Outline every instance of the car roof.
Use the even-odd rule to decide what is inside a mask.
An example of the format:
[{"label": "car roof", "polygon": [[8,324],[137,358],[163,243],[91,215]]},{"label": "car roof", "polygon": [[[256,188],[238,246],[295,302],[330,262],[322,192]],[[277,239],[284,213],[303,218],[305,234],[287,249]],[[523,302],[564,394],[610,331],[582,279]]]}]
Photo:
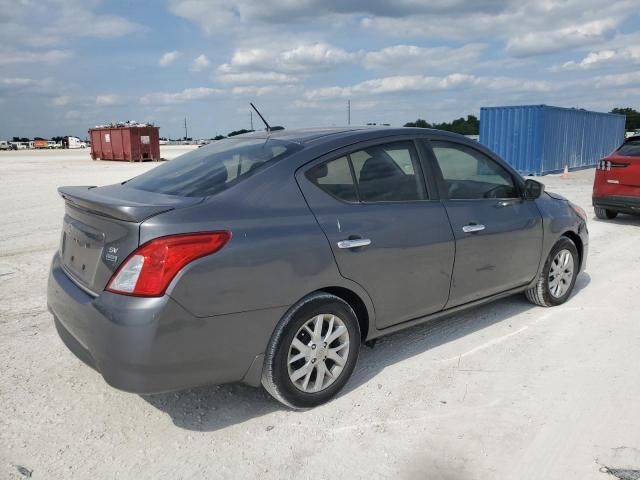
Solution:
[{"label": "car roof", "polygon": [[351,139],[355,141],[359,138],[370,137],[378,133],[382,136],[404,135],[432,133],[436,133],[442,135],[460,136],[446,131],[422,128],[402,127],[374,126],[347,126],[345,127],[333,127],[305,128],[286,130],[279,130],[268,132],[264,131],[260,131],[239,135],[235,138],[270,138],[283,140],[304,145],[317,145],[328,142],[333,142],[337,140],[347,140]]}]

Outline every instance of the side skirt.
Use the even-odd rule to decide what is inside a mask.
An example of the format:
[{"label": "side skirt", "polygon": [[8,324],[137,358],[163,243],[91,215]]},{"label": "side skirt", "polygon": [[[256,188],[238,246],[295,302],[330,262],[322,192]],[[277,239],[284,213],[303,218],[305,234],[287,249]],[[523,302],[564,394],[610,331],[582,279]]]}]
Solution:
[{"label": "side skirt", "polygon": [[477,306],[483,305],[500,299],[524,292],[529,286],[529,284],[497,294],[471,302],[415,319],[411,320],[379,330],[370,331],[367,341],[406,329],[414,326],[448,317]]}]

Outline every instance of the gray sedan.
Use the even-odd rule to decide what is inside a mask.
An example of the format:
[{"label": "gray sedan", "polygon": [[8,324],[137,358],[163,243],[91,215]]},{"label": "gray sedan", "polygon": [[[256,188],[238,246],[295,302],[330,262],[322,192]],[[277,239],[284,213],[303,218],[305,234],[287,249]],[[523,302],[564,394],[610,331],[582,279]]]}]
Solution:
[{"label": "gray sedan", "polygon": [[544,191],[543,184],[522,177],[488,149],[461,136],[436,130],[401,128],[339,128],[255,133],[222,140],[187,154],[120,184],[101,187],[63,187],[58,190],[66,203],[60,247],[53,257],[48,287],[48,304],[61,339],[80,359],[97,370],[114,387],[136,393],[162,392],[213,383],[240,382],[263,387],[274,397],[292,408],[309,408],[330,400],[342,389],[353,372],[362,342],[513,294],[522,293],[534,304],[549,307],[566,302],[587,259],[588,235],[584,211],[562,197]]}]

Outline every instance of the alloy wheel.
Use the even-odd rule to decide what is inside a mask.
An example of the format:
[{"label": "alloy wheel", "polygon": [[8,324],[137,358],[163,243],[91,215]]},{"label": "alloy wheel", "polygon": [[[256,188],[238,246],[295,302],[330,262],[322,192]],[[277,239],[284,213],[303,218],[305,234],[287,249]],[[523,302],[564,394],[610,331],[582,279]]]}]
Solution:
[{"label": "alloy wheel", "polygon": [[548,279],[549,292],[556,298],[563,297],[570,287],[573,279],[574,271],[574,262],[572,253],[568,249],[563,249],[558,252],[551,263]]},{"label": "alloy wheel", "polygon": [[287,362],[288,373],[291,381],[298,389],[306,393],[314,393],[324,390],[336,381],[344,369],[349,353],[349,332],[343,320],[334,314],[319,314],[306,321],[296,333],[289,347]]}]

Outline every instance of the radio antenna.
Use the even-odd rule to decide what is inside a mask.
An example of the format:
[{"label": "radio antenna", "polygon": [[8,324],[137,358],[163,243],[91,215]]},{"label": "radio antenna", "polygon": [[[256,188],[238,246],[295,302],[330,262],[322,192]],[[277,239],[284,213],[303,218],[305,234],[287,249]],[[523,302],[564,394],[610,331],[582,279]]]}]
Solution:
[{"label": "radio antenna", "polygon": [[264,124],[265,124],[266,128],[267,131],[271,131],[271,127],[259,111],[251,101],[250,104],[250,105],[256,112]]}]

